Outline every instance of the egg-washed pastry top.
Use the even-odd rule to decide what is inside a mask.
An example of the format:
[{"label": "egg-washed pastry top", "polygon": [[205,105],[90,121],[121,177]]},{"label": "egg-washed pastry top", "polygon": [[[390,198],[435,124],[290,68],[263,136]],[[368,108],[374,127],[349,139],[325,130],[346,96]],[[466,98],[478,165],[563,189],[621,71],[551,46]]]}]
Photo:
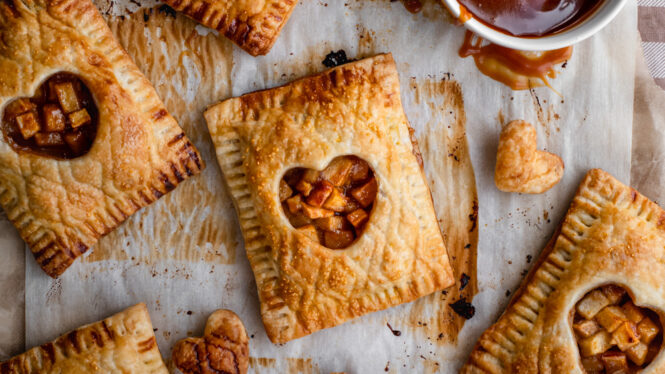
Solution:
[{"label": "egg-washed pastry top", "polygon": [[0,204],[46,273],[53,277],[60,275],[101,237],[111,231],[139,209],[151,203],[203,168],[204,164],[198,152],[166,109],[153,88],[114,38],[95,6],[88,0],[4,0],[0,4],[0,107],[2,134],[0,141]]},{"label": "egg-washed pastry top", "polygon": [[340,66],[277,88],[252,93],[225,101],[208,109],[205,114],[220,165],[236,206],[248,256],[256,278],[263,321],[270,339],[276,343],[283,343],[368,313],[410,301],[452,285],[454,280],[429,190],[419,161],[420,157],[401,104],[398,74],[392,56],[385,54]]},{"label": "egg-washed pastry top", "polygon": [[483,333],[461,373],[661,373],[665,371],[665,356],[662,352],[663,334],[662,322],[665,309],[665,212],[656,204],[603,171],[595,169],[588,172],[579,189],[563,222],[501,317]]}]

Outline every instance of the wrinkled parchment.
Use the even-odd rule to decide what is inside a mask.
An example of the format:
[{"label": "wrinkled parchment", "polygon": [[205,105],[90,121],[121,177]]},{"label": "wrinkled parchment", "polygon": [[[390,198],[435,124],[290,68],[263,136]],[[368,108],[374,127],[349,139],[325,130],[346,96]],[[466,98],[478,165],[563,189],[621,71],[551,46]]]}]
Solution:
[{"label": "wrinkled parchment", "polygon": [[[409,14],[399,2],[375,1],[327,2],[302,0],[269,56],[254,58],[180,15],[174,19],[165,12],[136,13],[126,18],[113,17],[125,11],[140,12],[133,3],[125,7],[114,3],[97,4],[108,11],[111,26],[205,158],[208,166],[203,175],[185,183],[153,205],[136,214],[69,269],[58,281],[48,278],[30,258],[26,262],[26,345],[38,345],[82,324],[97,320],[142,300],[148,304],[162,354],[168,358],[173,344],[180,338],[201,333],[208,314],[220,307],[232,309],[242,317],[250,334],[251,370],[262,373],[307,372],[453,372],[460,367],[478,336],[502,311],[509,297],[561,219],[583,174],[591,167],[601,167],[625,182],[630,182],[635,61],[637,34],[635,4],[630,4],[606,30],[579,45],[559,78],[552,83],[562,97],[545,87],[516,93],[478,73],[471,59],[460,59],[456,54],[465,30],[452,24],[439,5],[430,1],[419,15]],[[451,252],[466,255],[460,266],[470,266],[476,254],[464,254],[462,244],[474,241],[473,229],[478,233],[477,274],[469,267],[479,292],[473,300],[477,312],[454,340],[448,333],[451,312],[445,295],[436,294],[412,303],[382,311],[277,347],[268,341],[259,317],[256,289],[231,205],[216,164],[201,114],[204,107],[224,98],[282,84],[325,68],[320,64],[329,51],[343,49],[351,59],[392,51],[400,74],[405,111],[421,145],[437,214],[445,228]],[[548,193],[534,196],[501,193],[493,185],[493,172],[500,125],[518,117],[536,124],[540,147],[560,155],[567,165],[563,181]],[[471,216],[477,187],[478,221]],[[385,323],[402,332],[394,337]]]}]

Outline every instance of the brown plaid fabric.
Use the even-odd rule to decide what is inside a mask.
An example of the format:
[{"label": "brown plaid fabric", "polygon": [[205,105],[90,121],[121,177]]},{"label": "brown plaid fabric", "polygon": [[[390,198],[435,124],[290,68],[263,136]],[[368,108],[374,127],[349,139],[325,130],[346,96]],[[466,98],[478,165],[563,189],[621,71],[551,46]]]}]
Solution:
[{"label": "brown plaid fabric", "polygon": [[642,45],[648,67],[657,84],[665,90],[665,0],[638,0],[639,10],[639,29],[642,40]]}]

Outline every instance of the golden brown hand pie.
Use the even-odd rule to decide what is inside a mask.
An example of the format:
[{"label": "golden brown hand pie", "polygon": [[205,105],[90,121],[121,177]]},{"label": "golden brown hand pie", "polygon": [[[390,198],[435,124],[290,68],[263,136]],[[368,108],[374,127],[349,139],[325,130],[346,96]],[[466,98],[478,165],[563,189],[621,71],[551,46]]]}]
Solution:
[{"label": "golden brown hand pie", "polygon": [[582,183],[561,226],[499,320],[484,332],[461,373],[637,373],[661,373],[665,371],[665,356],[662,352],[662,322],[665,315],[665,291],[661,285],[665,275],[665,211],[634,190],[622,184],[602,170],[591,170]]},{"label": "golden brown hand pie", "polygon": [[249,357],[249,340],[243,324],[239,317],[230,310],[218,310],[209,317],[205,329],[204,336],[200,338],[189,338],[181,340],[175,345],[172,356],[175,366],[184,374],[212,374],[217,373],[244,374],[248,371]]},{"label": "golden brown hand pie", "polygon": [[517,192],[535,194],[542,193],[550,189],[560,181],[564,171],[564,164],[560,157],[548,152],[537,150],[537,136],[535,128],[525,121],[517,120],[511,122],[502,129],[500,136],[495,173],[495,183],[498,189],[505,192]]},{"label": "golden brown hand pie", "polygon": [[0,363],[0,374],[68,374],[91,373],[125,373],[168,374],[157,345],[149,315],[145,304],[138,304],[106,319],[80,328],[60,337],[54,341],[32,349],[5,362]]},{"label": "golden brown hand pie", "polygon": [[199,154],[167,111],[152,87],[116,41],[93,4],[88,0],[40,0],[32,1],[4,0],[0,4],[0,106],[3,135],[0,145],[0,203],[46,273],[53,277],[60,275],[101,237],[111,231],[139,209],[153,202],[190,176],[198,173],[204,166]]},{"label": "golden brown hand pie", "polygon": [[[447,253],[434,211],[430,193],[416,155],[417,147],[410,140],[410,129],[401,105],[398,75],[391,55],[387,54],[347,64],[278,88],[253,93],[225,101],[210,108],[205,114],[220,165],[236,206],[248,256],[257,281],[262,316],[269,338],[276,343],[282,343],[372,312],[410,301],[454,284]],[[313,229],[305,230],[288,217],[282,203],[286,193],[280,194],[282,180],[294,167],[313,174],[315,178],[299,178],[295,185],[304,180],[313,186],[299,209],[310,211],[302,215],[308,219],[340,217],[345,209],[373,205],[366,220],[349,246],[326,246]],[[333,161],[342,156],[350,156],[367,163],[372,172],[366,171],[359,184],[376,183],[376,192],[370,184],[359,193],[335,194],[334,189],[353,174]],[[330,189],[310,201],[309,196],[327,183]],[[329,233],[340,234],[347,229],[330,224]],[[326,205],[331,197],[347,203]]]},{"label": "golden brown hand pie", "polygon": [[254,56],[267,54],[277,39],[282,28],[288,20],[298,0],[161,0],[170,6],[206,26],[218,31],[249,53]]}]

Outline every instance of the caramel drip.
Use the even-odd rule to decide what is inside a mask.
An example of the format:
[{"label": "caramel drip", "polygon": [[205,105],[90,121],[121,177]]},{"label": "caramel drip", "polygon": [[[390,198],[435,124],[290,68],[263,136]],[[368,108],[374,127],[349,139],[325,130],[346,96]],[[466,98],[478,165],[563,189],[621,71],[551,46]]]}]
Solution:
[{"label": "caramel drip", "polygon": [[459,6],[460,10],[460,15],[458,19],[462,24],[466,23],[468,21],[473,18],[473,16],[471,12],[469,12],[467,8],[460,4]]},{"label": "caramel drip", "polygon": [[472,56],[478,69],[485,75],[510,87],[514,90],[523,90],[532,88],[536,86],[540,86],[539,81],[551,88],[548,78],[554,79],[558,75],[554,67],[569,60],[572,55],[573,46],[550,51],[538,52],[527,52],[515,50],[491,43],[484,43],[484,40],[467,30],[462,46],[459,51],[459,56],[463,58]]}]

